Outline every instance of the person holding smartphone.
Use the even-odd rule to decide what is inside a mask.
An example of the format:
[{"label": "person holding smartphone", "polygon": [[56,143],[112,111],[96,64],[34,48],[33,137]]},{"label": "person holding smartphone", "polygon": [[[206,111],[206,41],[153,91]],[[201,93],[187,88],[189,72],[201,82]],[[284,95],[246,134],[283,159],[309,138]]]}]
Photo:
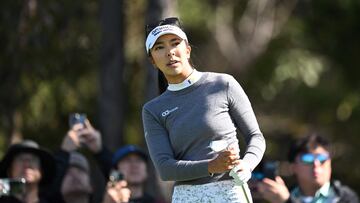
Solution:
[{"label": "person holding smartphone", "polygon": [[332,153],[329,141],[325,137],[316,133],[312,133],[307,136],[300,139],[293,143],[289,151],[288,160],[291,164],[291,169],[297,180],[297,185],[290,192],[282,178],[278,176],[273,180],[265,177],[257,186],[258,191],[264,199],[272,203],[324,203],[328,202],[349,203],[357,203],[359,202],[357,194],[353,190],[337,181],[331,179],[332,167],[331,168],[332,160],[331,161]]},{"label": "person holding smartphone", "polygon": [[[70,128],[62,143],[60,157],[66,158],[66,153],[77,150],[82,147],[87,148],[93,155],[105,178],[109,181],[106,187],[106,191],[103,200],[109,202],[120,200],[124,197],[128,198],[128,201],[132,203],[164,203],[163,199],[161,198],[154,197],[148,193],[146,185],[148,178],[148,159],[147,155],[140,147],[133,145],[126,145],[119,148],[114,154],[102,144],[101,132],[94,128],[84,114],[80,113],[70,114],[69,119]],[[115,176],[113,176],[113,171],[116,171]],[[153,186],[157,184],[152,184]]]},{"label": "person holding smartphone", "polygon": [[[251,202],[251,196],[246,183],[251,178],[251,171],[255,168],[262,158],[265,150],[265,140],[260,129],[249,99],[236,79],[232,76],[224,73],[204,72],[197,71],[191,62],[191,48],[188,37],[181,27],[179,19],[174,17],[164,19],[147,26],[145,47],[149,60],[159,72],[159,87],[161,95],[148,102],[143,106],[142,115],[145,139],[153,162],[161,178],[166,181],[176,181],[172,198],[172,202]],[[238,129],[245,138],[246,144],[244,151],[244,157],[239,157],[239,145],[237,135]],[[211,145],[214,141],[224,141],[226,146],[218,151],[214,150]]]},{"label": "person holding smartphone", "polygon": [[[130,191],[127,187],[127,182],[123,180],[113,181],[109,181],[105,188],[104,194],[97,192],[93,192],[97,189],[102,192],[104,188],[97,184],[94,188],[91,182],[91,169],[87,158],[78,151],[84,146],[94,153],[103,153],[104,156],[111,160],[112,154],[106,151],[101,142],[101,134],[90,123],[85,114],[77,113],[69,115],[69,130],[64,137],[60,149],[54,153],[57,163],[57,174],[54,179],[52,199],[53,199],[53,203],[89,203],[95,201],[105,203],[111,203],[128,202],[130,197]],[[108,172],[103,176],[107,179]]]},{"label": "person holding smartphone", "polygon": [[[113,169],[122,174],[124,179],[127,181],[129,188],[131,192],[130,203],[163,203],[165,202],[162,197],[156,197],[148,192],[146,185],[148,181],[149,177],[149,173],[148,156],[139,146],[130,144],[119,148],[114,154],[112,158],[112,165]],[[152,187],[157,186],[155,182],[151,184]]]}]

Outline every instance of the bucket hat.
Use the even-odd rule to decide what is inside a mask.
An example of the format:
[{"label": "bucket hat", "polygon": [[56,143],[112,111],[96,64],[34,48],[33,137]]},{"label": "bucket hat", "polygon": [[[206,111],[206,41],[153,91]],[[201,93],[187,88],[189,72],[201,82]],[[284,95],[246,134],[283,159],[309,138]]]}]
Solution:
[{"label": "bucket hat", "polygon": [[55,175],[56,165],[54,157],[45,149],[40,148],[38,144],[35,142],[31,140],[25,140],[23,142],[11,145],[8,149],[1,162],[0,163],[0,177],[3,178],[8,177],[8,171],[15,157],[19,154],[24,153],[28,153],[32,154],[36,156],[40,159],[40,163],[42,176],[40,183],[42,185],[51,183],[54,178]]}]

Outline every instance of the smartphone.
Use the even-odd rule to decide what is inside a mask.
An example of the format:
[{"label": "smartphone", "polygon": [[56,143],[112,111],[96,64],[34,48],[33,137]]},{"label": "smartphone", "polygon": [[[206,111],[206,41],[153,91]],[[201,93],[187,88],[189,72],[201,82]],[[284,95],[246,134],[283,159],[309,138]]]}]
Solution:
[{"label": "smartphone", "polygon": [[0,179],[0,196],[11,196],[20,194],[24,194],[26,181],[24,178],[12,179],[6,178],[2,178],[4,179]]},{"label": "smartphone", "polygon": [[112,170],[109,176],[109,181],[115,183],[124,179],[124,178],[123,174],[116,170]]},{"label": "smartphone", "polygon": [[264,163],[262,171],[263,171],[264,177],[274,180],[275,180],[275,178],[278,174],[278,167],[279,163],[276,161],[268,161]]},{"label": "smartphone", "polygon": [[260,181],[264,178],[267,178],[275,180],[275,178],[278,174],[279,162],[277,161],[263,161],[259,166],[259,168],[255,168],[257,169],[253,171],[251,179],[257,181],[261,180]]},{"label": "smartphone", "polygon": [[87,117],[86,114],[80,113],[73,113],[69,115],[69,126],[71,129],[74,125],[78,124],[82,124],[85,125],[85,121]]}]

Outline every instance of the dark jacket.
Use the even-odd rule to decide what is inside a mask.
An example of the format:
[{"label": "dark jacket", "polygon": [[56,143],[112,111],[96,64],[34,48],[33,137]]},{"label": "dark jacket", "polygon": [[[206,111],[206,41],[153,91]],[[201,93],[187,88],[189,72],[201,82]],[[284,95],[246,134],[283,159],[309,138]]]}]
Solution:
[{"label": "dark jacket", "polygon": [[[23,202],[12,196],[1,196],[0,199],[0,203],[23,203]],[[42,198],[41,197],[38,203],[50,203],[50,202]]]},{"label": "dark jacket", "polygon": [[340,203],[359,203],[359,199],[357,194],[351,189],[347,186],[341,184],[339,180],[338,182],[337,180],[332,182],[332,185],[335,191],[335,192],[339,198],[338,201]]},{"label": "dark jacket", "polygon": [[[359,199],[357,194],[351,189],[347,186],[346,185],[342,185],[340,181],[336,180],[331,182],[331,187],[334,189],[336,196],[334,203],[359,203]],[[295,198],[291,196],[287,202],[285,203],[301,203],[300,200]]]},{"label": "dark jacket", "polygon": [[70,155],[68,152],[61,150],[55,152],[54,155],[56,162],[57,172],[54,178],[53,184],[51,188],[52,193],[51,193],[50,197],[51,196],[52,203],[65,203],[65,201],[64,201],[61,193],[61,189],[62,181],[66,173],[67,169],[69,165],[69,159]]}]

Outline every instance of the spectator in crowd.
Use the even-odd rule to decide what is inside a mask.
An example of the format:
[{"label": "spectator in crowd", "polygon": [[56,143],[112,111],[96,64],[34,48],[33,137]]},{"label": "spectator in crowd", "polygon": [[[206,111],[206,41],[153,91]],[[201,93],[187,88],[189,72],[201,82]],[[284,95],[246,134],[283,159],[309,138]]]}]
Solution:
[{"label": "spectator in crowd", "polygon": [[331,165],[332,150],[329,141],[324,137],[318,134],[314,133],[299,140],[293,144],[289,152],[288,159],[291,164],[291,169],[297,180],[297,185],[290,192],[282,178],[278,176],[273,180],[265,177],[257,186],[258,191],[262,196],[263,198],[272,203],[282,203],[286,202],[293,203],[323,203],[328,202],[351,203],[359,203],[357,194],[348,187],[335,180],[331,180],[331,174],[332,170]]},{"label": "spectator in crowd", "polygon": [[[14,195],[11,191],[8,196],[0,196],[0,203],[51,203],[47,197],[48,191],[45,190],[51,183],[55,174],[56,167],[55,166],[55,161],[52,155],[47,150],[40,148],[38,144],[31,140],[25,140],[25,141],[10,146],[0,164],[0,177],[2,178],[17,179],[24,180],[24,190],[15,191]],[[15,188],[10,188],[11,190]]]},{"label": "spectator in crowd", "polygon": [[90,170],[89,163],[83,155],[75,151],[70,153],[68,166],[62,182],[61,188],[61,192],[62,196],[66,203],[89,203],[90,201],[91,194],[93,191],[91,184],[90,177]]},{"label": "spectator in crowd", "polygon": [[[60,150],[54,154],[57,161],[58,172],[54,186],[54,201],[61,203],[88,203],[93,201],[93,188],[91,184],[91,170],[88,161],[84,155],[76,151],[80,148],[82,142],[80,137],[77,132],[85,129],[83,126],[73,126],[64,138]],[[128,202],[130,194],[130,190],[125,186],[127,185],[126,181],[122,181],[118,182],[108,182],[103,199],[103,203],[109,203]]]},{"label": "spectator in crowd", "polygon": [[119,148],[115,153],[113,157],[113,167],[118,171],[123,174],[124,177],[128,184],[131,193],[130,203],[158,203],[163,202],[163,200],[154,198],[146,192],[145,188],[146,182],[148,178],[148,157],[146,153],[142,149],[137,146],[133,145],[126,145],[126,146]]}]

